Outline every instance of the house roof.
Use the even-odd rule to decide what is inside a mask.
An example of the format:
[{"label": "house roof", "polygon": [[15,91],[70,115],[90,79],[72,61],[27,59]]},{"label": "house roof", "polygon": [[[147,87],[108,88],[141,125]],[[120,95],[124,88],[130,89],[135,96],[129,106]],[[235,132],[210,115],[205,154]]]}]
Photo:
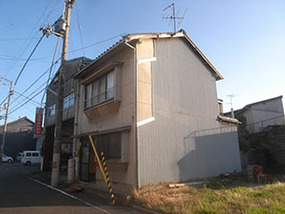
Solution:
[{"label": "house roof", "polygon": [[201,58],[208,66],[211,71],[215,76],[216,80],[220,80],[224,78],[223,77],[214,66],[206,57],[202,52],[187,35],[185,31],[184,30],[180,30],[180,31],[173,33],[146,33],[128,34],[112,46],[102,53],[97,57],[91,63],[73,77],[77,80],[79,78],[87,72],[88,68],[89,68],[101,59],[106,56],[111,52],[116,50],[117,49],[122,46],[125,46],[126,42],[130,42],[134,41],[135,42],[140,40],[138,39],[157,38],[161,38],[159,39],[166,38],[181,38],[185,39],[188,44],[196,51]]},{"label": "house roof", "polygon": [[[25,120],[33,125],[34,125],[34,122],[25,116],[25,117],[20,118],[7,124],[8,125],[15,124],[23,120]],[[1,127],[0,125],[0,130],[2,126],[3,128],[3,124]]]},{"label": "house roof", "polygon": [[[281,96],[276,97],[260,101],[249,104],[248,104],[244,107],[241,109],[236,110],[235,109],[234,114],[239,114],[244,112],[252,107],[252,106],[267,102],[269,102],[277,99],[281,99],[283,98],[282,94]],[[228,112],[224,113],[224,115],[232,114],[230,113],[232,112]]]},{"label": "house roof", "polygon": [[238,124],[242,124],[238,119],[234,118],[232,118],[224,116],[218,115],[218,119],[221,121],[229,123]]},{"label": "house roof", "polygon": [[[85,64],[83,68],[87,66],[85,65],[88,64],[92,62],[93,60],[90,59],[86,57],[79,57],[71,59],[70,59],[66,61],[66,64],[68,64],[78,61],[82,60],[83,62],[83,64]],[[54,80],[59,74],[60,68],[58,68],[58,69],[54,76],[50,82],[51,85]]]}]

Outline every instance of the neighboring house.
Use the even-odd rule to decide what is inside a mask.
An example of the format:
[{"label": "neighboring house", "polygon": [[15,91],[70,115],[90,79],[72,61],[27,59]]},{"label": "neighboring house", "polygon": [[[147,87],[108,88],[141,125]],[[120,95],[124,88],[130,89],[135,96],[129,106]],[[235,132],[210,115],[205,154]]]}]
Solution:
[{"label": "neighboring house", "polygon": [[111,182],[139,187],[143,185],[154,184],[165,181],[179,181],[216,176],[222,173],[235,172],[240,172],[241,169],[236,120],[229,120],[225,117],[219,117],[219,106],[217,100],[216,82],[223,77],[183,31],[175,33],[158,33],[132,34],[128,35],[103,53],[74,77],[78,81],[75,94],[76,102],[74,124],[74,154],[77,162],[76,167],[76,174],[81,180],[92,181],[101,181],[102,177],[99,169],[94,162],[94,156],[87,136],[92,136],[99,151],[104,151],[107,161]]},{"label": "neighboring house", "polygon": [[[243,109],[235,110],[234,113],[235,117],[239,118],[244,117],[246,121],[246,129],[250,134],[253,133],[257,133],[261,131],[265,128],[269,126],[278,125],[284,125],[284,113],[282,101],[283,96],[279,96],[277,97],[261,101],[246,105]],[[230,116],[230,113],[226,113],[223,115],[227,116]]]},{"label": "neighboring house", "polygon": [[[86,57],[82,57],[66,61],[65,67],[63,68],[64,90],[63,112],[62,125],[62,137],[61,150],[63,154],[72,153],[72,144],[73,140],[72,138],[73,134],[74,122],[74,116],[75,112],[74,107],[74,101],[75,97],[74,92],[76,90],[76,86],[74,82],[73,75],[76,73],[89,63],[92,61]],[[53,146],[54,139],[55,119],[55,112],[57,99],[58,85],[58,81],[59,69],[55,76],[52,80],[48,87],[46,100],[45,121],[45,127],[43,145],[43,170],[47,170],[51,167],[50,165],[52,160]]]},{"label": "neighboring house", "polygon": [[[16,120],[7,124],[7,130],[5,140],[4,151],[2,152],[7,155],[11,156],[15,159],[18,153],[23,151],[26,150],[35,150],[36,148],[36,144],[37,140],[33,138],[33,134],[34,122],[27,118],[27,117],[23,117]],[[0,126],[0,145],[2,144],[3,138],[3,126]]]}]

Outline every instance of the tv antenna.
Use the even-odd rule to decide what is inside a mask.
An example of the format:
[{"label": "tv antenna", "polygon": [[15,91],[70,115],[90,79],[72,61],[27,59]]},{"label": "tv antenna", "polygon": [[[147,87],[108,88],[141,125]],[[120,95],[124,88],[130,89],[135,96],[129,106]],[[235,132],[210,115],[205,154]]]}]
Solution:
[{"label": "tv antenna", "polygon": [[238,95],[230,94],[226,96],[230,97],[230,103],[227,103],[231,105],[231,117],[234,118],[233,104],[233,98]]},{"label": "tv antenna", "polygon": [[188,10],[188,7],[185,11],[183,16],[182,17],[178,17],[175,10],[175,5],[176,4],[172,3],[163,10],[164,11],[168,9],[172,8],[172,14],[171,16],[163,17],[163,19],[168,19],[173,20],[173,28],[175,33],[176,31],[176,20],[181,20],[179,24],[180,27],[182,20],[183,20],[187,10]]}]

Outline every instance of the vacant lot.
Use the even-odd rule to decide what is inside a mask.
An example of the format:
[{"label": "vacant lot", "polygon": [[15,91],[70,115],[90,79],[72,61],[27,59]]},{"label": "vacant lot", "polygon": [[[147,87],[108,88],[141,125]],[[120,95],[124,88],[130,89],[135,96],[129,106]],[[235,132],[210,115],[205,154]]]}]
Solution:
[{"label": "vacant lot", "polygon": [[161,212],[166,213],[193,213],[197,214],[216,213],[231,213],[235,214],[240,213],[249,213],[253,214],[266,213],[285,213],[285,183],[276,181],[272,184],[260,185],[245,182],[245,181],[234,179],[221,179],[212,181],[199,187],[187,186],[176,188],[169,188],[167,184],[163,184],[155,186],[147,186],[134,193],[135,202],[141,206]]}]

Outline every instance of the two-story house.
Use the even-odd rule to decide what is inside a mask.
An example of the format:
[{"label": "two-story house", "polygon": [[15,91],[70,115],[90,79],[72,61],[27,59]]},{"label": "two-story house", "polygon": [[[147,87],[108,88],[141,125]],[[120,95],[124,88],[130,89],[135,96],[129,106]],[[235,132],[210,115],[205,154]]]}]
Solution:
[{"label": "two-story house", "polygon": [[76,175],[80,180],[95,181],[103,181],[99,168],[95,163],[88,136],[91,135],[95,142],[97,149],[104,152],[107,160],[111,182],[139,187],[148,184],[154,184],[164,181],[182,181],[190,179],[204,178],[234,171],[241,171],[239,148],[238,143],[237,128],[233,120],[225,120],[225,117],[219,117],[219,110],[216,86],[216,81],[221,80],[223,77],[205,56],[183,31],[173,33],[154,33],[132,34],[126,36],[99,56],[85,68],[75,75],[78,85],[75,92],[76,101],[74,124],[74,144],[76,160]]},{"label": "two-story house", "polygon": [[[72,148],[73,139],[74,119],[75,110],[74,105],[75,101],[74,92],[76,89],[76,85],[73,76],[91,61],[90,59],[83,57],[67,61],[63,69],[62,68],[64,83],[64,94],[63,109],[62,128],[63,130],[61,147],[62,153],[71,154],[73,149]],[[44,125],[45,129],[45,133],[43,143],[43,169],[46,170],[50,169],[51,165],[52,158],[54,137],[55,123],[55,112],[57,99],[58,85],[58,81],[59,69],[51,81],[48,87],[47,92],[46,100],[45,119],[45,123]]]}]

